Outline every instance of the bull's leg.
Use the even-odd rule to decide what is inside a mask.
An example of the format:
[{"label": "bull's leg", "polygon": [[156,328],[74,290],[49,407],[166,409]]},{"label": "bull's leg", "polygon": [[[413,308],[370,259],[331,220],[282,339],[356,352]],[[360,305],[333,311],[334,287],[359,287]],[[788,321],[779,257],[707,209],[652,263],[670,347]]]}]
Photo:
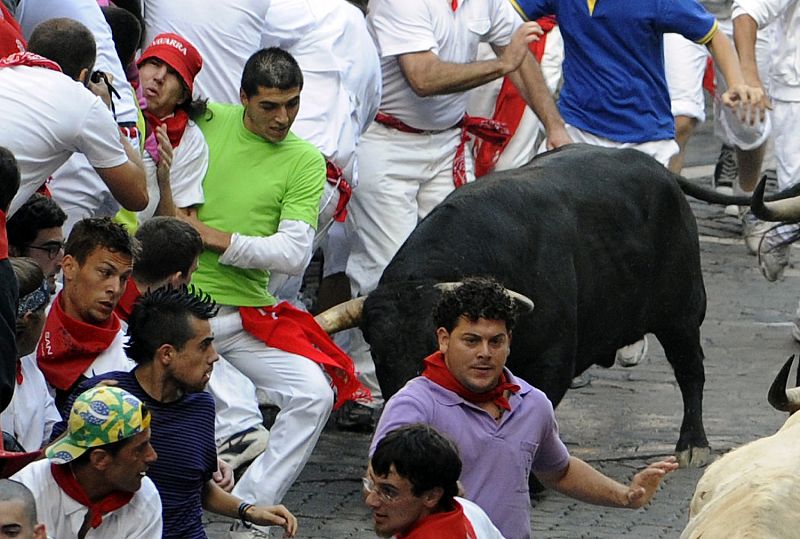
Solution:
[{"label": "bull's leg", "polygon": [[703,467],[710,461],[710,450],[702,420],[702,402],[705,377],[703,364],[704,356],[700,341],[699,329],[690,329],[683,332],[655,332],[665,351],[666,356],[672,367],[682,395],[684,413],[678,441],[676,445],[676,456],[681,467]]}]

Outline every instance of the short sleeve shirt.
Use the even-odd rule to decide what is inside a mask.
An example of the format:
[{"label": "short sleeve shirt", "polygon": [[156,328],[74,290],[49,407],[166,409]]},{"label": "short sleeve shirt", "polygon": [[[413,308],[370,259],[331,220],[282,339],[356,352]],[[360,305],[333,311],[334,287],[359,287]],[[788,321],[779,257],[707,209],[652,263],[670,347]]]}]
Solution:
[{"label": "short sleeve shirt", "polygon": [[704,44],[710,40],[717,28],[716,20],[695,0],[644,0],[636,2],[634,10],[631,3],[623,0],[511,0],[526,18],[533,20],[541,16],[555,14],[564,40],[563,85],[559,100],[559,110],[567,123],[596,135],[621,143],[640,143],[674,138],[674,125],[664,67],[663,33],[678,33],[692,41]]},{"label": "short sleeve shirt", "polygon": [[508,44],[514,31],[522,22],[507,0],[461,0],[454,13],[448,0],[371,0],[368,18],[368,26],[378,48],[383,76],[383,95],[380,110],[396,117],[412,127],[425,130],[440,130],[452,127],[461,120],[466,110],[468,95],[462,92],[426,97],[417,96],[404,77],[397,56],[409,53],[432,51],[443,62],[464,64],[476,61],[478,44],[485,41],[502,47]]}]

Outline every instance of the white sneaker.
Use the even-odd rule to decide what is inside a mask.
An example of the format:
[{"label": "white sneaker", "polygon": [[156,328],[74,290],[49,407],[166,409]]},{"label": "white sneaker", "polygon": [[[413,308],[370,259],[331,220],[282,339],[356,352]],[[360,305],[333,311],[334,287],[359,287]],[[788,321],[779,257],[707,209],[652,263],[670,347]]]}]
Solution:
[{"label": "white sneaker", "polygon": [[623,347],[617,350],[615,359],[618,364],[623,367],[631,367],[639,364],[646,355],[649,347],[647,339],[645,335],[642,339],[634,343]]},{"label": "white sneaker", "polygon": [[269,431],[262,425],[261,424],[231,436],[222,442],[218,447],[218,457],[227,463],[235,470],[253,460],[266,450],[269,437]]},{"label": "white sneaker", "polygon": [[762,274],[768,281],[773,282],[782,278],[785,269],[789,263],[789,254],[790,244],[783,241],[777,234],[775,229],[770,229],[762,238],[759,244],[758,251],[758,263]]},{"label": "white sneaker", "polygon": [[757,255],[760,242],[765,233],[773,226],[772,224],[758,219],[752,213],[749,208],[739,214],[742,225],[742,235],[749,254],[753,255]]}]

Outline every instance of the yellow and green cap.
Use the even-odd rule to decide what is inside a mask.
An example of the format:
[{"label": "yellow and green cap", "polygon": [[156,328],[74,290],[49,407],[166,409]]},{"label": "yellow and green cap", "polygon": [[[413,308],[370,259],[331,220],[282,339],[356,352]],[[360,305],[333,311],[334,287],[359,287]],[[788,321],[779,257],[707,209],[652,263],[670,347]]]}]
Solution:
[{"label": "yellow and green cap", "polygon": [[46,449],[46,457],[55,464],[65,464],[77,458],[91,448],[102,446],[126,439],[144,431],[150,425],[150,416],[139,399],[121,388],[110,386],[100,386],[85,391],[75,401],[71,409],[68,421],[66,436],[56,441]]}]

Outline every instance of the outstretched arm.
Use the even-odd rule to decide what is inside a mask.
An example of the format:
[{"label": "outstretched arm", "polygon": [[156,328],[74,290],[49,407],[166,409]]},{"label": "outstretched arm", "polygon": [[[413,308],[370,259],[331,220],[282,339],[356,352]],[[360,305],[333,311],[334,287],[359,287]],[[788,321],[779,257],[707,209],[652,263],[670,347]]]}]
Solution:
[{"label": "outstretched arm", "polygon": [[[297,519],[284,505],[268,506],[261,506],[253,505],[245,510],[244,515],[248,522],[262,526],[280,526],[285,530],[284,537],[294,537],[297,530]],[[239,518],[239,508],[242,502],[239,498],[226,492],[211,479],[204,486],[202,497],[203,508],[210,512],[233,518]]]},{"label": "outstretched arm", "polygon": [[578,500],[597,505],[635,509],[647,505],[651,500],[658,486],[665,475],[677,469],[678,465],[674,457],[653,463],[635,475],[628,487],[606,476],[578,458],[570,457],[567,467],[561,471],[550,474],[536,473],[537,476],[546,486]]},{"label": "outstretched arm", "polygon": [[[745,80],[738,58],[730,41],[724,33],[718,30],[714,34],[707,46],[715,62],[725,78],[728,88],[722,96],[723,105],[733,108],[739,108],[740,118],[751,117],[751,123],[755,123],[755,117],[759,117],[762,122],[765,114],[764,100],[765,96],[764,91],[760,83],[755,85]],[[758,114],[749,114],[750,109],[758,112]]]}]

